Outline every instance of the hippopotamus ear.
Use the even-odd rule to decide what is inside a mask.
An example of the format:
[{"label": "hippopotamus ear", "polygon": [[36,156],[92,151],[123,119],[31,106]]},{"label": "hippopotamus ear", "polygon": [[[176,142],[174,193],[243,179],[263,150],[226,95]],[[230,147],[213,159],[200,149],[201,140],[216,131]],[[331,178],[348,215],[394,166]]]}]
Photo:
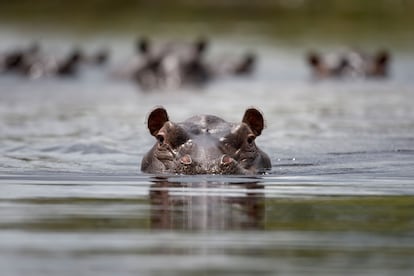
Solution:
[{"label": "hippopotamus ear", "polygon": [[312,67],[316,67],[320,65],[321,63],[321,58],[319,54],[315,52],[309,52],[307,55],[307,60],[308,64]]},{"label": "hippopotamus ear", "polygon": [[264,120],[262,115],[261,112],[254,108],[250,108],[246,110],[242,120],[242,122],[247,124],[249,126],[256,136],[260,135],[264,127]]},{"label": "hippopotamus ear", "polygon": [[162,107],[158,107],[151,112],[148,118],[148,128],[150,132],[154,137],[166,122],[169,121],[168,115],[166,110]]},{"label": "hippopotamus ear", "polygon": [[207,38],[205,37],[200,37],[195,41],[193,46],[196,53],[201,54],[205,52],[206,52],[207,48],[208,48],[209,42]]},{"label": "hippopotamus ear", "polygon": [[387,64],[390,58],[390,55],[388,51],[386,50],[382,50],[378,52],[375,59],[377,65],[383,65]]}]

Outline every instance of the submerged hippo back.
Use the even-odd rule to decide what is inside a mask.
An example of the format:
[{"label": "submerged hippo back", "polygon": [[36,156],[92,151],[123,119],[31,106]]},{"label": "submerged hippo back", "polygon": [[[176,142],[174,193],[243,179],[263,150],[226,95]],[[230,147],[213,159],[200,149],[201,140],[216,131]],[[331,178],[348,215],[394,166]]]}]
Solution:
[{"label": "submerged hippo back", "polygon": [[217,116],[209,115],[194,116],[181,123],[174,123],[169,121],[167,113],[164,108],[157,108],[150,115],[148,121],[148,127],[152,135],[158,140],[154,147],[143,157],[141,170],[150,173],[204,174],[253,174],[261,172],[271,167],[269,157],[257,147],[254,140],[260,135],[263,128],[263,116],[255,109],[247,109],[242,123],[236,124],[227,122]]}]

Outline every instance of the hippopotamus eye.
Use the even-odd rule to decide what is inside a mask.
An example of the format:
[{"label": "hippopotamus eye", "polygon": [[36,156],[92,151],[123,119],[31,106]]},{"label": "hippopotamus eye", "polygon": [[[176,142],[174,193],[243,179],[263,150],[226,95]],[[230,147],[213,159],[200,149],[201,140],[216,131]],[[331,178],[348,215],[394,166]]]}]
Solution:
[{"label": "hippopotamus eye", "polygon": [[158,141],[160,145],[164,143],[165,139],[164,134],[158,134],[157,133],[156,138]]},{"label": "hippopotamus eye", "polygon": [[256,137],[255,135],[251,134],[249,134],[247,138],[247,142],[248,144],[252,144],[254,141]]}]

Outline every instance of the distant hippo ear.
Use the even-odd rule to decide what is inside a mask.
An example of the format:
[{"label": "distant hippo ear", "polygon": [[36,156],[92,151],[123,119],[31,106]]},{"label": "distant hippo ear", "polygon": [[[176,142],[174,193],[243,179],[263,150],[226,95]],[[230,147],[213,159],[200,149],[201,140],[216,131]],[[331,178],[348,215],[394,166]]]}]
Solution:
[{"label": "distant hippo ear", "polygon": [[252,130],[256,136],[260,135],[264,127],[264,120],[262,115],[261,112],[254,108],[250,108],[245,111],[245,113],[242,122],[247,124]]},{"label": "distant hippo ear", "polygon": [[388,51],[386,50],[382,50],[378,52],[375,59],[376,59],[377,66],[378,65],[383,65],[387,64],[390,58],[390,55]]},{"label": "distant hippo ear", "polygon": [[309,52],[307,55],[307,61],[310,66],[315,67],[319,66],[321,62],[321,59],[318,53],[314,52]]},{"label": "distant hippo ear", "polygon": [[163,107],[158,107],[160,108],[157,108],[151,112],[148,118],[148,128],[150,132],[154,137],[161,128],[162,128],[165,122],[169,121],[168,115],[167,112]]}]

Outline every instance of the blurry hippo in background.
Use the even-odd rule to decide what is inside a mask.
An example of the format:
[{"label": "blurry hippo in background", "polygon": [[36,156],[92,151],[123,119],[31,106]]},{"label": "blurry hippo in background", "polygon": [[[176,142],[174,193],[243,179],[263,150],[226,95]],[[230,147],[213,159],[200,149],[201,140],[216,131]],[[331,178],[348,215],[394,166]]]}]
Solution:
[{"label": "blurry hippo in background", "polygon": [[235,60],[228,60],[222,59],[216,62],[208,58],[208,53],[211,43],[208,38],[201,36],[191,42],[183,43],[177,43],[173,41],[155,46],[148,38],[142,37],[137,41],[136,48],[139,54],[139,61],[133,70],[132,79],[144,90],[167,89],[176,89],[184,87],[197,88],[201,88],[207,85],[212,81],[220,77],[236,76],[243,77],[250,75],[254,72],[257,62],[257,58],[256,54],[249,52]]},{"label": "blurry hippo in background", "polygon": [[84,58],[84,55],[82,51],[78,48],[74,48],[68,55],[66,58],[58,62],[57,61],[56,67],[54,71],[54,74],[60,76],[74,76],[78,73],[78,69],[80,65]]},{"label": "blurry hippo in background", "polygon": [[251,52],[248,52],[238,61],[234,64],[232,66],[229,73],[236,76],[246,76],[250,75],[254,72],[257,61],[257,57],[255,53]]},{"label": "blurry hippo in background", "polygon": [[152,136],[156,138],[157,142],[147,154],[142,158],[141,171],[149,173],[193,174],[231,174],[250,175],[262,173],[271,168],[271,162],[267,154],[258,148],[255,142],[256,137],[260,136],[264,126],[264,119],[260,111],[254,108],[247,109],[240,123],[231,123],[212,115],[200,115],[192,117],[181,123],[170,122],[167,112],[162,106],[152,111],[148,118],[148,128]]},{"label": "blurry hippo in background", "polygon": [[194,41],[192,45],[186,50],[187,52],[184,56],[180,57],[178,62],[179,64],[178,71],[179,69],[180,86],[202,86],[212,79],[212,74],[210,66],[205,60],[205,57],[210,44],[208,39],[201,37]]},{"label": "blurry hippo in background", "polygon": [[111,72],[111,76],[117,79],[129,80],[137,84],[142,91],[152,91],[175,90],[183,88],[197,89],[201,89],[205,87],[215,80],[227,77],[247,77],[253,74],[257,66],[258,60],[257,55],[252,52],[248,52],[241,56],[237,56],[233,58],[228,54],[214,59],[209,52],[211,45],[210,38],[202,36],[198,37],[192,41],[166,41],[162,42],[154,41],[147,37],[143,36],[137,39],[135,44],[133,56],[117,68]]},{"label": "blurry hippo in background", "polygon": [[84,56],[84,62],[89,65],[102,66],[109,62],[110,56],[110,50],[107,48],[104,47],[99,49],[95,52]]},{"label": "blurry hippo in background", "polygon": [[176,89],[182,87],[201,87],[211,80],[212,75],[209,66],[205,61],[205,57],[209,42],[206,38],[200,37],[191,43],[177,44],[172,42],[160,45],[159,49],[155,49],[148,44],[148,51],[150,50],[151,55],[146,55],[146,59],[142,66],[137,70],[134,78],[144,90],[155,89]]},{"label": "blurry hippo in background", "polygon": [[164,57],[163,51],[156,51],[152,43],[147,37],[142,37],[137,40],[135,48],[138,59],[133,61],[132,68],[132,79],[144,90],[149,90],[158,88],[162,87],[163,83],[164,75],[162,68],[162,61]]},{"label": "blurry hippo in background", "polygon": [[38,55],[40,51],[40,47],[37,42],[33,42],[33,43],[26,47],[21,48],[17,46],[17,48],[1,54],[0,57],[0,72],[11,72],[21,74],[25,74],[28,70],[29,67],[34,60],[36,60]]},{"label": "blurry hippo in background", "polygon": [[49,77],[53,76],[62,77],[70,77],[78,75],[81,66],[89,64],[91,65],[100,66],[104,65],[107,61],[109,56],[109,49],[103,48],[95,53],[87,55],[79,48],[74,48],[65,56],[58,56],[52,52],[45,50],[39,43],[35,42],[26,47],[16,49],[2,54],[0,54],[0,73],[12,73],[32,79],[37,79],[43,77]]},{"label": "blurry hippo in background", "polygon": [[360,51],[351,50],[353,51],[348,51],[338,54],[324,55],[314,52],[307,53],[307,62],[311,69],[314,76],[318,78],[327,78],[350,77],[381,78],[387,77],[389,73],[390,55],[387,50],[382,50],[373,55],[369,55]]},{"label": "blurry hippo in background", "polygon": [[231,77],[248,77],[252,76],[255,72],[257,65],[258,61],[258,57],[256,53],[249,51],[240,56],[233,56],[230,54],[224,55],[215,61],[210,63],[211,70],[216,78]]},{"label": "blurry hippo in background", "polygon": [[311,68],[313,75],[318,78],[337,77],[341,77],[345,75],[351,68],[349,62],[345,57],[341,56],[336,58],[333,62],[319,54],[315,52],[308,53],[307,61]]},{"label": "blurry hippo in background", "polygon": [[391,57],[389,52],[386,50],[381,50],[372,58],[370,64],[368,64],[368,67],[366,71],[368,76],[375,77],[385,77],[389,75],[389,66]]}]

